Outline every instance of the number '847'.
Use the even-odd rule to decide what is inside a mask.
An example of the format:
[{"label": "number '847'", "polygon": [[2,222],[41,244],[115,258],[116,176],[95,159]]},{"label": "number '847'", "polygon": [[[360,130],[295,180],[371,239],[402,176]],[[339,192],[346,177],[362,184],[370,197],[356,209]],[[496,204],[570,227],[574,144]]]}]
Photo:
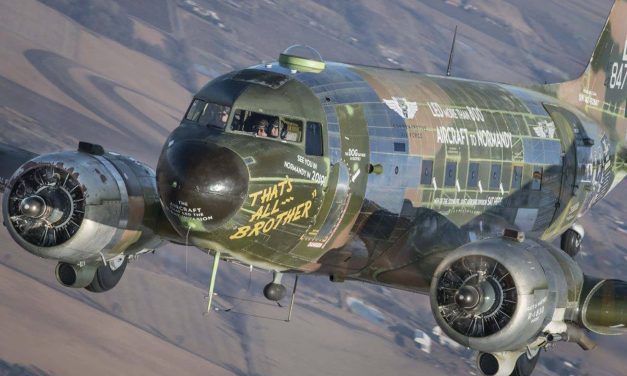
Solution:
[{"label": "number '847'", "polygon": [[627,62],[623,62],[619,63],[617,62],[612,65],[611,74],[609,84],[610,89],[624,89],[627,81]]}]

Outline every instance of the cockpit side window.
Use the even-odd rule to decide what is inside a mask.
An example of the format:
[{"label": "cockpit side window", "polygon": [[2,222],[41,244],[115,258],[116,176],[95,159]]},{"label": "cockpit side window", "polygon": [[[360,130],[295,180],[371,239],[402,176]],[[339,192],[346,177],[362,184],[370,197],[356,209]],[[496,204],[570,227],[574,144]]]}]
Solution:
[{"label": "cockpit side window", "polygon": [[186,120],[200,124],[200,125],[216,127],[222,129],[224,129],[227,123],[230,111],[230,107],[206,102],[199,99],[194,99],[185,117]]},{"label": "cockpit side window", "polygon": [[320,123],[314,122],[307,122],[306,135],[306,154],[314,156],[322,156],[323,154],[322,128]]},{"label": "cockpit side window", "polygon": [[234,111],[233,119],[231,123],[231,130],[237,132],[243,132],[254,135],[258,137],[262,137],[273,138],[279,140],[293,142],[301,142],[303,138],[303,121],[298,119],[273,115],[263,114],[239,109]]},{"label": "cockpit side window", "polygon": [[280,138],[287,141],[296,142],[302,142],[303,124],[301,120],[297,119],[285,118],[281,118],[281,125]]}]

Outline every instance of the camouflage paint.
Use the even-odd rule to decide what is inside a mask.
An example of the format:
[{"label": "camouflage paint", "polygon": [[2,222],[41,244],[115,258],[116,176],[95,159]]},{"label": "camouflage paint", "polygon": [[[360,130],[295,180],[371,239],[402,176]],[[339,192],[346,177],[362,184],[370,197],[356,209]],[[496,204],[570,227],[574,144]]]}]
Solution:
[{"label": "camouflage paint", "polygon": [[[500,236],[507,227],[522,230],[529,236],[550,240],[560,235],[610,190],[622,176],[615,176],[620,162],[615,159],[625,140],[625,90],[602,91],[607,62],[622,61],[626,33],[619,21],[627,17],[625,2],[621,0],[615,7],[589,69],[579,80],[563,84],[528,88],[385,69],[327,62],[324,71],[297,72],[277,63],[237,71],[212,81],[195,97],[237,109],[291,116],[324,124],[324,157],[305,155],[303,144],[280,142],[229,131],[215,132],[184,121],[168,141],[203,140],[235,151],[246,163],[250,177],[247,196],[242,206],[224,226],[208,231],[202,226],[178,229],[200,248],[219,251],[242,262],[276,270],[327,273],[338,278],[356,278],[426,292],[435,267],[447,252],[471,241]],[[595,108],[581,101],[582,90],[594,90],[604,102]],[[311,178],[311,172],[324,176],[323,184]]]}]

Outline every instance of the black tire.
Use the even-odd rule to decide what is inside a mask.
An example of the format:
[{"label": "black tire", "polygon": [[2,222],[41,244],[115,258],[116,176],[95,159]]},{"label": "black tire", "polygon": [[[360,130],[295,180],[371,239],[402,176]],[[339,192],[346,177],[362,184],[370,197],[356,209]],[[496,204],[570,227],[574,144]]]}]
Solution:
[{"label": "black tire", "polygon": [[540,355],[539,351],[533,358],[529,359],[526,354],[522,354],[518,359],[515,366],[514,371],[509,376],[531,376],[536,366]]},{"label": "black tire", "polygon": [[84,288],[87,290],[94,293],[100,293],[108,291],[115,287],[118,283],[124,273],[125,269],[127,265],[127,258],[125,258],[122,264],[115,271],[111,270],[108,265],[100,265],[97,269],[94,278],[91,283]]},{"label": "black tire", "polygon": [[573,258],[577,255],[581,248],[581,236],[575,230],[569,229],[562,234],[560,248],[566,253]]},{"label": "black tire", "polygon": [[273,301],[279,301],[284,297],[286,293],[286,289],[282,284],[270,283],[264,287],[263,293],[266,298],[267,299]]}]

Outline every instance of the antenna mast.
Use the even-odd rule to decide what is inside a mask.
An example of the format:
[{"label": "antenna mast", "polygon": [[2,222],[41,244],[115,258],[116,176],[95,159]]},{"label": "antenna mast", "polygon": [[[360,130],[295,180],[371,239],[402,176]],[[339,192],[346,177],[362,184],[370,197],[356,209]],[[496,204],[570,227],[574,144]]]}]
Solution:
[{"label": "antenna mast", "polygon": [[446,75],[449,76],[451,76],[451,70],[453,61],[456,38],[458,26],[456,24],[455,28],[453,40],[449,57]]}]

